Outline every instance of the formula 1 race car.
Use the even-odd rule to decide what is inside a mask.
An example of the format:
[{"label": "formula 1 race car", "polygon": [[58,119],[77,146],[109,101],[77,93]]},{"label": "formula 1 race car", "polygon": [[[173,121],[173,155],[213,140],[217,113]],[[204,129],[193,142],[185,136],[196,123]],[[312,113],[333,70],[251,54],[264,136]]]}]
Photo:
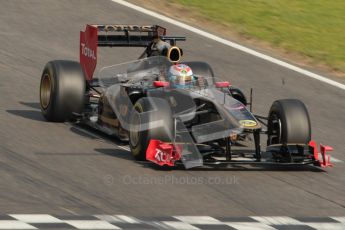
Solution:
[{"label": "formula 1 race car", "polygon": [[[294,99],[284,99],[273,102],[267,117],[252,113],[252,95],[248,101],[242,91],[226,82],[215,77],[211,67],[206,62],[180,62],[183,50],[175,45],[177,41],[184,41],[186,37],[166,36],[166,29],[160,26],[116,25],[87,25],[85,31],[80,32],[80,62],[60,60],[48,62],[43,70],[40,87],[40,102],[42,114],[48,121],[61,122],[68,120],[83,123],[128,142],[135,160],[148,160],[162,166],[174,166],[182,163],[185,168],[199,167],[205,165],[226,166],[232,164],[266,164],[299,165],[310,164],[322,167],[331,166],[330,156],[325,153],[333,149],[329,146],[320,145],[320,154],[315,141],[311,140],[311,129],[309,116],[306,107],[301,101]],[[117,47],[145,47],[144,51],[138,60],[102,68],[97,77],[93,77],[97,61],[97,47]],[[264,152],[261,147],[261,136],[267,137],[267,146]],[[176,72],[183,73],[180,77]],[[248,150],[249,145],[252,149]]]}]

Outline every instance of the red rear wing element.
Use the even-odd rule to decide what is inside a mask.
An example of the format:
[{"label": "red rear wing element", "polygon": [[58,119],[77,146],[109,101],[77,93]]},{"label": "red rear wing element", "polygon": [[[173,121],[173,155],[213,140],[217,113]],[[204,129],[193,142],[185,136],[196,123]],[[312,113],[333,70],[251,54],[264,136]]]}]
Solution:
[{"label": "red rear wing element", "polygon": [[86,80],[91,81],[93,77],[93,74],[97,64],[97,46],[106,47],[146,47],[156,38],[166,35],[166,29],[160,26],[156,25],[150,26],[128,25],[86,25],[85,31],[80,31],[80,63],[85,73]]},{"label": "red rear wing element", "polygon": [[93,26],[87,25],[86,28],[85,32],[81,31],[80,34],[80,63],[84,71],[86,79],[88,81],[92,80],[94,71],[96,67],[97,63],[97,51],[98,33],[97,28]]}]

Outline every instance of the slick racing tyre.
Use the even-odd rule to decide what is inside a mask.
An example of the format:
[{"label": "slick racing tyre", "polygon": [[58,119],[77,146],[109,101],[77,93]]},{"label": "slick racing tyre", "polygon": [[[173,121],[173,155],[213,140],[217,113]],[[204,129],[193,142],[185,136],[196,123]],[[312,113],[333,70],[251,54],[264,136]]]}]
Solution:
[{"label": "slick racing tyre", "polygon": [[56,122],[62,122],[70,119],[73,112],[78,113],[82,112],[84,104],[85,90],[86,84],[82,69],[78,62],[62,60],[49,61],[45,66],[41,77],[40,88],[40,103],[41,111],[46,120]]},{"label": "slick racing tyre", "polygon": [[278,100],[273,103],[269,112],[268,121],[268,136],[267,145],[278,144],[306,144],[310,141],[311,137],[311,128],[309,116],[306,106],[301,101],[294,99],[285,99],[281,100]]},{"label": "slick racing tyre", "polygon": [[130,119],[129,142],[130,148],[133,155],[136,160],[142,161],[146,160],[146,151],[148,146],[151,139],[159,140],[165,142],[171,142],[173,135],[174,131],[174,125],[173,121],[172,114],[169,104],[165,100],[158,98],[151,97],[149,98],[145,97],[140,99],[135,103],[134,108],[137,112],[133,111]]}]

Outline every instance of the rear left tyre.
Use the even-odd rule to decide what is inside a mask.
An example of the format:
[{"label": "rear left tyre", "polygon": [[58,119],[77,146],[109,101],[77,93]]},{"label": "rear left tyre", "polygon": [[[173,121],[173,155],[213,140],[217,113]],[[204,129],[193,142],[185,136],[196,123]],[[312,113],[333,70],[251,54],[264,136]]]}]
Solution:
[{"label": "rear left tyre", "polygon": [[79,63],[74,61],[61,60],[49,61],[45,66],[41,77],[40,88],[40,103],[41,111],[46,120],[54,122],[62,122],[71,119],[74,112],[79,114],[83,111],[84,104],[86,85],[83,71]]}]

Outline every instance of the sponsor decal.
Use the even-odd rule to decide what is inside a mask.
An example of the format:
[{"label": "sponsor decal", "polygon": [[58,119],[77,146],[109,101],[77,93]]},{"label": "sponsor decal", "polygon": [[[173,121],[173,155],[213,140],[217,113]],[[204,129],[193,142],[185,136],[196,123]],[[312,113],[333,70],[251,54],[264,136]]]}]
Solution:
[{"label": "sponsor decal", "polygon": [[163,165],[173,166],[175,165],[175,161],[179,160],[181,158],[182,146],[176,145],[177,146],[172,145],[174,144],[164,143],[158,140],[150,140],[150,142],[146,152],[146,159],[155,163],[162,166]]},{"label": "sponsor decal", "polygon": [[159,149],[156,149],[155,159],[159,162],[166,162],[167,157],[166,153],[165,153]]},{"label": "sponsor decal", "polygon": [[81,45],[81,51],[82,55],[85,55],[83,56],[91,58],[95,60],[96,60],[95,51],[85,45],[85,43],[80,43]]},{"label": "sponsor decal", "polygon": [[240,124],[245,127],[253,127],[257,125],[257,122],[253,120],[243,120],[239,121]]},{"label": "sponsor decal", "polygon": [[131,31],[146,32],[150,32],[154,31],[155,28],[152,26],[148,26],[130,25],[97,25],[98,29],[101,31],[109,32],[114,31],[126,31],[124,30]]},{"label": "sponsor decal", "polygon": [[93,26],[87,25],[85,31],[80,31],[80,52],[79,50],[80,58],[80,63],[85,73],[86,80],[90,80],[93,78],[93,74],[97,64],[97,41],[98,37],[97,32],[97,28]]}]

